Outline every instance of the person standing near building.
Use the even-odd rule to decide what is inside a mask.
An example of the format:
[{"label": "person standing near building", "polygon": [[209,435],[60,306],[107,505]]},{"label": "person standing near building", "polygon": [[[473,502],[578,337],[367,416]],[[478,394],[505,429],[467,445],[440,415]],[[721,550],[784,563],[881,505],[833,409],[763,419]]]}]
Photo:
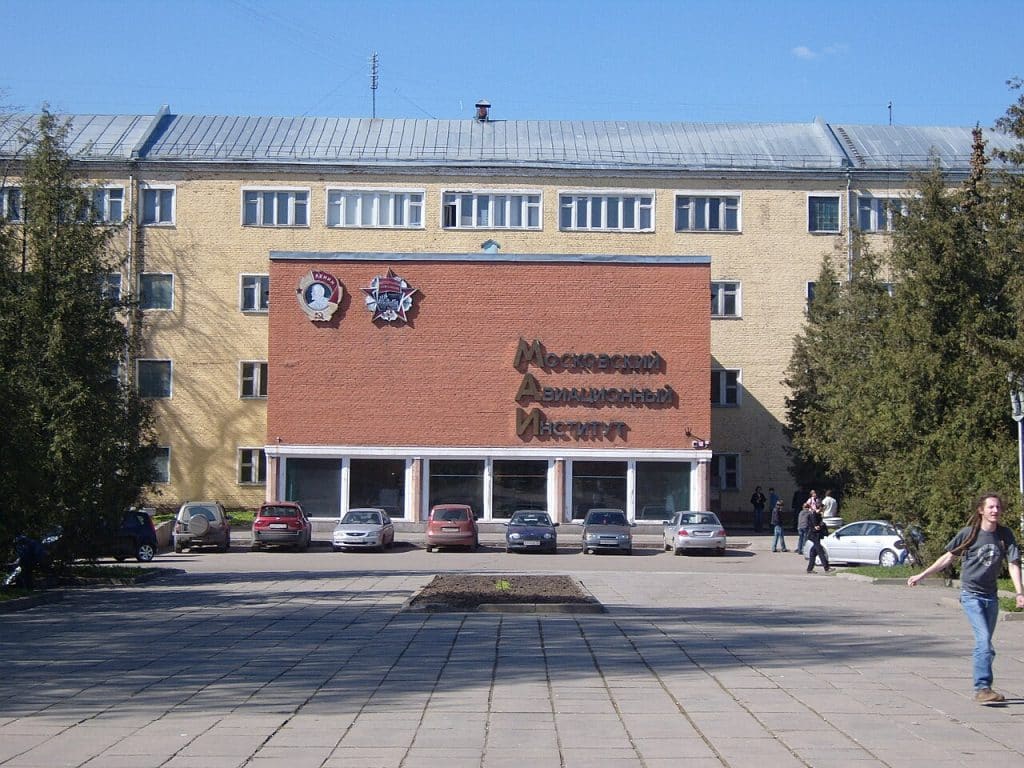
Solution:
[{"label": "person standing near building", "polygon": [[812,508],[809,509],[807,537],[812,543],[808,556],[807,573],[812,573],[816,562],[816,558],[820,558],[825,571],[829,573],[831,569],[826,551],[821,544],[821,539],[828,533],[820,512]]},{"label": "person standing near building", "polygon": [[807,501],[811,511],[820,513],[822,509],[822,504],[820,499],[817,494],[816,490],[811,489]]},{"label": "person standing near building", "polygon": [[760,486],[756,486],[754,492],[750,498],[750,502],[753,508],[753,526],[754,532],[761,532],[763,524],[763,514],[767,500]]},{"label": "person standing near building", "polygon": [[770,523],[773,529],[772,552],[780,551],[788,552],[784,538],[783,519],[783,504],[781,500],[776,498],[776,502],[771,509]]},{"label": "person standing near building", "polygon": [[796,550],[799,554],[803,554],[805,544],[808,538],[808,530],[809,516],[811,512],[809,504],[804,502],[797,518],[798,545]]},{"label": "person standing near building", "polygon": [[838,504],[836,500],[833,496],[833,491],[827,488],[824,497],[821,501],[821,512],[823,519],[834,518],[838,513]]},{"label": "person standing near building", "polygon": [[961,557],[961,605],[973,631],[975,641],[972,670],[976,701],[982,704],[998,703],[1005,700],[1004,696],[992,690],[993,675],[992,664],[995,654],[992,639],[999,613],[998,580],[1004,559],[1008,564],[1008,569],[1016,594],[1016,608],[1024,608],[1024,588],[1021,577],[1020,552],[1013,533],[1009,528],[999,524],[1002,512],[1002,499],[996,493],[986,493],[978,498],[968,525],[961,529],[947,545],[945,553],[923,571],[908,578],[908,586],[916,586],[923,578],[947,568],[956,558]]}]

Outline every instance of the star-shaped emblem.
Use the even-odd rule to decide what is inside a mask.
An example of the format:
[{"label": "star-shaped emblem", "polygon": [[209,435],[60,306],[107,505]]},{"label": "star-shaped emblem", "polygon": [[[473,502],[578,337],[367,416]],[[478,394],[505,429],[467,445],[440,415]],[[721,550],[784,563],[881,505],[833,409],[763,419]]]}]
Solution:
[{"label": "star-shaped emblem", "polygon": [[413,303],[412,297],[419,289],[412,288],[405,279],[396,275],[390,268],[386,276],[377,276],[372,279],[369,287],[361,289],[365,295],[365,302],[368,310],[372,312],[374,320],[381,319],[390,322],[400,321],[407,322],[407,313],[412,309]]}]

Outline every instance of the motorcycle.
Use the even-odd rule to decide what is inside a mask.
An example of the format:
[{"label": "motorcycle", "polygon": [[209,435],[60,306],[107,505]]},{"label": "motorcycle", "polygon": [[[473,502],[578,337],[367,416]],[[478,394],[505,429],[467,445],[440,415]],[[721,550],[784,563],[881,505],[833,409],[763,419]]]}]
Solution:
[{"label": "motorcycle", "polygon": [[3,588],[19,587],[28,590],[32,590],[34,586],[34,573],[38,568],[45,569],[49,565],[51,548],[60,540],[62,533],[59,529],[49,533],[38,540],[23,534],[16,537],[14,541],[15,560],[7,564],[7,572],[2,583]]}]

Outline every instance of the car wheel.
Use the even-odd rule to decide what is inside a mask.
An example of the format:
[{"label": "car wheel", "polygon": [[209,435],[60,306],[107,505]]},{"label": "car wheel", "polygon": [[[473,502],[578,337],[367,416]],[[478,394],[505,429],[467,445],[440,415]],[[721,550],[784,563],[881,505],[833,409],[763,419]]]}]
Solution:
[{"label": "car wheel", "polygon": [[670,551],[673,549],[673,545],[667,543],[663,546],[664,551]]},{"label": "car wheel", "polygon": [[256,552],[254,551],[258,551],[262,548],[259,543],[254,541],[251,545],[250,550]]},{"label": "car wheel", "polygon": [[879,564],[884,567],[894,567],[898,562],[898,556],[892,550],[886,549],[879,554]]},{"label": "car wheel", "polygon": [[154,545],[148,543],[144,543],[138,546],[136,553],[136,559],[141,562],[151,562],[155,556],[156,552]]},{"label": "car wheel", "polygon": [[581,554],[586,555],[590,554],[590,550],[586,547],[582,547]]},{"label": "car wheel", "polygon": [[630,548],[625,550],[625,554],[628,555],[632,555],[633,551],[632,548]]},{"label": "car wheel", "polygon": [[431,553],[433,551],[433,547],[429,545],[428,544],[425,548],[425,550],[427,553]]},{"label": "car wheel", "polygon": [[224,553],[228,551],[230,547],[230,539],[226,539],[225,541],[218,546],[218,552]]},{"label": "car wheel", "polygon": [[718,549],[715,552],[717,556],[724,556],[727,550],[723,547]]},{"label": "car wheel", "polygon": [[676,556],[681,556],[683,553],[683,549],[679,548],[673,548],[673,554]]},{"label": "car wheel", "polygon": [[174,552],[179,554],[183,552],[184,548],[182,544],[175,543],[174,548]]}]

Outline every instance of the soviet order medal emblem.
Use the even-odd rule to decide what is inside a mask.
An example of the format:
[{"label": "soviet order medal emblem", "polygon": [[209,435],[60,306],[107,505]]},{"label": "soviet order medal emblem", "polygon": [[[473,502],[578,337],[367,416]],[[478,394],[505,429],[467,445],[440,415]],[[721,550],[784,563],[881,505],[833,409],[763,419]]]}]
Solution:
[{"label": "soviet order medal emblem", "polygon": [[413,296],[418,290],[410,286],[406,280],[396,275],[390,268],[386,276],[377,276],[372,279],[369,287],[361,289],[365,295],[365,302],[368,310],[373,313],[373,320],[381,319],[390,322],[408,322],[407,314],[413,307]]},{"label": "soviet order medal emblem", "polygon": [[340,282],[331,274],[318,270],[311,270],[302,277],[296,289],[297,299],[301,309],[312,321],[325,321],[330,320],[340,304],[344,289]]}]

